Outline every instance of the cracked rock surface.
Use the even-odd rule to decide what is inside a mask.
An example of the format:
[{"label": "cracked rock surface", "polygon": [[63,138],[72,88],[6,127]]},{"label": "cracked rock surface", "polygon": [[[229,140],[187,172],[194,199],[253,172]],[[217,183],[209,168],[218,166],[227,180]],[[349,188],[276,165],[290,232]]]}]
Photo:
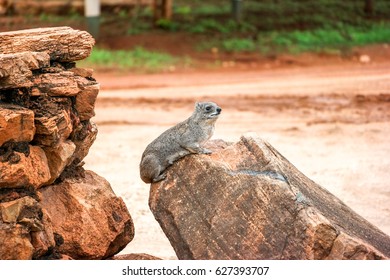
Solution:
[{"label": "cracked rock surface", "polygon": [[185,157],[168,169],[166,180],[151,185],[149,204],[150,208],[172,245],[179,259],[388,259],[390,255],[390,237],[357,214],[340,200],[325,189],[308,178],[297,169],[272,146],[258,137],[246,135],[238,142],[233,144],[220,141],[211,142],[209,147],[213,152],[212,156],[202,155],[193,155]]}]

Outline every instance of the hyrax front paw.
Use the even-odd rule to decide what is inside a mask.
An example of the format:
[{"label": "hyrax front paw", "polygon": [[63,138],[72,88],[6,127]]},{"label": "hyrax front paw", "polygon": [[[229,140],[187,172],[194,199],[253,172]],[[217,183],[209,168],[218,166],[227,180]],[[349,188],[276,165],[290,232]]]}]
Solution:
[{"label": "hyrax front paw", "polygon": [[163,180],[166,179],[167,175],[165,172],[161,174],[157,177],[152,180],[153,183],[155,183]]},{"label": "hyrax front paw", "polygon": [[203,148],[201,152],[203,154],[212,154],[212,151],[208,149],[204,148]]}]

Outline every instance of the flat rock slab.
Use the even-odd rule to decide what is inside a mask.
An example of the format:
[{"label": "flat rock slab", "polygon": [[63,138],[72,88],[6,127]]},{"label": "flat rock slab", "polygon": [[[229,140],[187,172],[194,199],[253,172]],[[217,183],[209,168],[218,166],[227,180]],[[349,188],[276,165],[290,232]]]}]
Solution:
[{"label": "flat rock slab", "polygon": [[177,162],[168,170],[167,179],[151,186],[149,202],[150,208],[172,245],[179,259],[386,259],[390,257],[390,237],[385,234],[357,214],[336,197],[304,175],[268,143],[256,137],[243,136],[238,143],[223,145],[219,142],[209,148],[214,152],[211,156],[203,155],[188,156]]},{"label": "flat rock slab", "polygon": [[45,52],[50,56],[50,60],[55,61],[68,62],[80,60],[87,58],[90,54],[95,41],[89,33],[85,31],[75,30],[69,27],[54,27],[50,28],[40,28],[0,33],[0,53],[6,54],[30,51],[31,52]]},{"label": "flat rock slab", "polygon": [[32,86],[31,78],[33,74],[31,70],[36,70],[40,68],[48,67],[50,64],[50,58],[48,54],[43,52],[20,52],[18,53],[4,54],[0,54],[0,89],[8,88],[27,87]]}]

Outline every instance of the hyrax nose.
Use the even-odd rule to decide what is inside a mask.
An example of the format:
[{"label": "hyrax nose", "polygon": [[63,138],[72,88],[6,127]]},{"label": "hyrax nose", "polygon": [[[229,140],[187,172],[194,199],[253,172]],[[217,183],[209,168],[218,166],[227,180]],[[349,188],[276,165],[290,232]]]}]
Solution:
[{"label": "hyrax nose", "polygon": [[217,110],[218,114],[223,110],[219,107],[217,107],[216,112]]}]

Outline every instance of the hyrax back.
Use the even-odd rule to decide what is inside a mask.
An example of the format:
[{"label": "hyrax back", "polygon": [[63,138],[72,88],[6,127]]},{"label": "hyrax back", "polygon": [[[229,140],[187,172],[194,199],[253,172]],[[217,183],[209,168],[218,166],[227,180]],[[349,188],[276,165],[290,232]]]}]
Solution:
[{"label": "hyrax back", "polygon": [[147,146],[142,156],[140,164],[140,175],[142,180],[146,183],[156,182],[165,179],[166,175],[164,171],[177,160],[191,153],[206,154],[212,153],[201,146],[213,135],[216,120],[221,112],[221,108],[216,104],[212,102],[196,102],[193,114],[186,120],[165,131]]}]

